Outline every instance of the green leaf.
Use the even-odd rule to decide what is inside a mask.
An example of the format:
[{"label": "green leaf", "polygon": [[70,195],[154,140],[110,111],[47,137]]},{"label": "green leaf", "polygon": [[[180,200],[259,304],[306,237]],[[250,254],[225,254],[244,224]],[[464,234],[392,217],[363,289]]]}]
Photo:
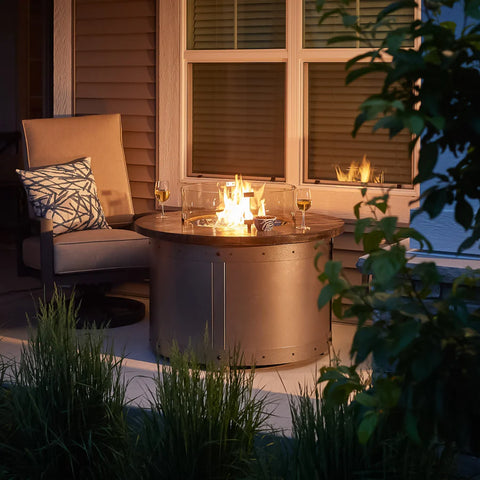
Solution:
[{"label": "green leaf", "polygon": [[443,130],[445,126],[446,120],[445,118],[440,116],[435,116],[437,117],[429,117],[428,120],[437,130]]},{"label": "green leaf", "polygon": [[339,278],[342,268],[342,262],[338,261],[331,261],[331,260],[326,262],[324,269],[325,274],[330,281],[335,280]]},{"label": "green leaf", "polygon": [[422,207],[424,211],[425,211],[429,214],[430,218],[435,218],[442,212],[444,207],[448,200],[448,191],[444,188],[438,189],[434,188],[426,193]]},{"label": "green leaf", "polygon": [[342,319],[344,316],[342,298],[337,298],[332,301],[332,310],[334,314],[337,318]]},{"label": "green leaf", "polygon": [[476,240],[473,236],[470,236],[462,242],[458,249],[459,252],[463,252],[465,250],[470,248],[475,244]]},{"label": "green leaf", "polygon": [[355,352],[355,362],[358,364],[362,363],[368,356],[372,351],[379,340],[379,335],[378,329],[374,326],[364,326],[357,329],[352,344],[352,352]]},{"label": "green leaf", "polygon": [[400,117],[391,115],[389,115],[381,118],[377,121],[373,127],[374,132],[380,129],[386,129],[390,130],[390,138],[391,138],[401,131],[405,127],[404,123]]},{"label": "green leaf", "polygon": [[326,284],[321,290],[317,301],[318,310],[322,308],[330,302],[331,300],[337,293],[336,289],[330,284]]},{"label": "green leaf", "polygon": [[347,61],[345,65],[345,69],[348,70],[358,62],[366,58],[372,57],[372,59],[376,57],[377,56],[376,52],[368,51],[368,52],[358,55]]},{"label": "green leaf", "polygon": [[455,206],[455,218],[456,222],[463,226],[466,231],[471,227],[473,219],[474,213],[472,208],[469,202],[462,198],[457,198]]},{"label": "green leaf", "polygon": [[378,63],[371,63],[366,66],[358,68],[349,72],[346,78],[346,83],[347,85],[359,78],[370,73],[377,72],[381,71],[382,72],[388,71],[388,66],[383,65]]},{"label": "green leaf", "polygon": [[452,21],[445,21],[438,24],[443,28],[444,28],[448,30],[453,34],[455,34],[456,28],[456,23]]},{"label": "green leaf", "polygon": [[358,428],[357,433],[359,441],[362,445],[366,444],[374,432],[377,426],[378,422],[378,413],[371,411],[367,411],[364,416]]},{"label": "green leaf", "polygon": [[427,249],[428,251],[432,251],[433,247],[430,241],[422,234],[416,230],[412,228],[399,228],[397,235],[398,239],[410,238],[415,240],[420,243],[421,249]]},{"label": "green leaf", "polygon": [[388,208],[388,204],[385,200],[385,202],[379,202],[375,204],[376,208],[378,208],[381,212],[385,214]]},{"label": "green leaf", "polygon": [[396,230],[398,217],[393,217],[389,216],[391,217],[386,217],[382,218],[379,222],[379,226],[383,231],[385,235],[385,238],[387,242],[392,243],[394,240],[394,235]]},{"label": "green leaf", "polygon": [[363,242],[364,252],[369,253],[378,250],[381,243],[384,239],[384,232],[377,230],[372,231],[364,234],[363,238]]},{"label": "green leaf", "polygon": [[428,287],[440,283],[441,277],[438,271],[436,264],[433,262],[424,261],[414,266],[412,270],[412,275],[418,278],[423,285]]},{"label": "green leaf", "polygon": [[420,135],[425,126],[425,123],[421,115],[415,112],[408,117],[407,118],[406,123],[409,129],[412,133],[416,135]]},{"label": "green leaf", "polygon": [[342,19],[344,27],[350,27],[358,23],[358,16],[354,15],[343,15]]},{"label": "green leaf", "polygon": [[354,400],[360,404],[360,405],[372,408],[376,407],[378,404],[378,398],[372,395],[365,392],[360,392],[356,395]]},{"label": "green leaf", "polygon": [[400,0],[402,1],[393,2],[384,8],[378,15],[376,20],[379,22],[387,16],[399,10],[407,8],[413,8],[417,7],[416,1],[410,0]]},{"label": "green leaf", "polygon": [[369,218],[363,218],[365,219],[360,219],[355,223],[354,238],[355,242],[358,244],[362,238],[364,234],[366,229],[372,225],[373,221],[373,219]]},{"label": "green leaf", "polygon": [[396,325],[392,327],[391,334],[392,340],[390,353],[392,357],[395,357],[412,344],[412,343],[418,336],[420,328],[420,324],[415,319],[412,319]]},{"label": "green leaf", "polygon": [[390,378],[379,378],[375,383],[375,387],[379,403],[382,409],[389,409],[393,408],[397,406],[401,395],[401,389],[398,383],[397,376],[393,379],[389,377]]},{"label": "green leaf", "polygon": [[328,39],[327,44],[331,44],[344,43],[348,42],[349,43],[358,41],[358,37],[354,35],[339,35]]},{"label": "green leaf", "polygon": [[374,277],[373,282],[378,285],[383,285],[385,288],[399,272],[401,266],[392,255],[388,254],[386,251],[385,254],[377,257],[372,264],[372,273]]},{"label": "green leaf", "polygon": [[325,382],[323,381],[339,380],[343,380],[346,378],[344,372],[340,371],[338,368],[334,367],[323,367],[321,370],[321,374],[319,378],[318,383]]},{"label": "green leaf", "polygon": [[[321,15],[319,21],[320,26],[325,20],[332,16],[341,15],[342,13],[342,9],[340,8],[334,8],[336,9],[328,10],[322,14]],[[317,10],[320,12],[323,7],[323,3],[326,3],[321,1],[322,5],[320,5],[320,1],[317,5]]]},{"label": "green leaf", "polygon": [[419,158],[418,167],[418,173],[413,183],[420,183],[432,178],[433,170],[437,162],[438,154],[438,148],[437,144],[433,143],[426,143],[422,145]]},{"label": "green leaf", "polygon": [[320,272],[321,270],[321,266],[319,266],[319,262],[321,258],[324,254],[323,252],[319,251],[318,251],[315,256],[314,265],[315,265],[315,269]]},{"label": "green leaf", "polygon": [[392,33],[387,36],[386,40],[387,46],[390,52],[388,53],[392,54],[392,53],[397,51],[401,48],[402,44],[405,39],[405,33],[400,32],[398,33]]},{"label": "green leaf", "polygon": [[357,219],[361,218],[360,217],[360,209],[363,202],[358,202],[354,207],[354,214]]}]

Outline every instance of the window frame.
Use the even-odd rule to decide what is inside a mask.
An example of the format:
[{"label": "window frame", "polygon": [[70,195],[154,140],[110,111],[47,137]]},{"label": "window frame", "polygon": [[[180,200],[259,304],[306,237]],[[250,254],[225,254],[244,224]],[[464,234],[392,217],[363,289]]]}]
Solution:
[{"label": "window frame", "polygon": [[[180,132],[178,138],[179,144],[173,145],[177,137],[159,139],[159,170],[166,169],[174,184],[211,181],[211,178],[188,177],[188,167],[189,135],[188,106],[190,93],[188,82],[188,64],[199,62],[287,62],[286,68],[285,173],[285,182],[297,186],[306,185],[311,187],[313,202],[312,210],[347,218],[353,218],[353,207],[360,199],[360,186],[322,183],[318,184],[305,180],[305,150],[306,132],[304,96],[303,91],[305,84],[305,65],[309,62],[345,62],[369,49],[361,48],[335,48],[321,49],[303,48],[303,1],[295,0],[286,0],[286,48],[270,50],[187,50],[187,0],[172,0],[165,2],[159,2],[159,18],[170,13],[169,29],[159,29],[159,73],[163,69],[162,60],[167,59],[166,65],[176,66],[179,71],[178,82],[171,78],[159,83],[160,94],[159,101],[170,94],[176,96],[179,117],[178,121]],[[419,196],[419,186],[411,188],[398,188],[391,191],[390,213],[399,217],[400,221],[408,222],[411,208],[410,202]],[[172,36],[175,29],[179,35],[177,39],[178,52],[177,65],[173,65],[171,55],[161,55],[169,47],[161,48],[162,42],[174,43]],[[415,175],[419,149],[418,144],[412,155],[413,175]],[[162,159],[162,152],[178,152],[177,159],[171,157]],[[386,188],[371,186],[371,194],[382,193]],[[181,205],[180,193],[173,195],[172,200]],[[419,18],[420,11],[418,7],[415,12],[415,18]],[[159,114],[167,120],[166,114]],[[220,180],[228,177],[214,177]],[[162,108],[160,102],[158,111]]]}]

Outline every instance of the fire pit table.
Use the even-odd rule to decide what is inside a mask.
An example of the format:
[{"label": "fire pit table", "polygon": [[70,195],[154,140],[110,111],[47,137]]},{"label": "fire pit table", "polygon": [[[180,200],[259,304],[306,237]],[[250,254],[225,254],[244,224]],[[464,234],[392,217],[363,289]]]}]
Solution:
[{"label": "fire pit table", "polygon": [[202,348],[206,337],[216,357],[222,359],[238,345],[244,354],[245,364],[270,365],[302,361],[325,353],[331,330],[331,314],[328,308],[317,310],[317,300],[321,285],[314,265],[317,252],[323,253],[318,262],[320,269],[331,256],[332,238],[343,232],[343,221],[334,217],[317,214],[307,214],[308,231],[297,230],[294,222],[287,222],[265,232],[259,232],[252,226],[249,232],[234,234],[213,228],[206,228],[187,221],[183,212],[169,212],[166,219],[154,214],[142,217],[136,221],[136,231],[152,238],[150,300],[150,340],[153,348],[158,354],[168,357],[174,340],[182,350],[189,345]]}]

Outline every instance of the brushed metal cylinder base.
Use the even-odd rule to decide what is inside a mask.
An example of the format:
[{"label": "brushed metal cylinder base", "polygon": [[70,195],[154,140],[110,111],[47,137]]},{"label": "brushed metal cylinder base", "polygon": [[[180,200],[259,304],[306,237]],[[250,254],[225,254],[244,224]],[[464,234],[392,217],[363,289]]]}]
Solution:
[{"label": "brushed metal cylinder base", "polygon": [[150,338],[152,346],[159,355],[169,357],[174,340],[181,350],[189,346],[204,352],[206,338],[214,356],[220,359],[230,355],[237,346],[243,354],[246,365],[270,365],[304,361],[327,352],[331,329],[330,309],[317,310],[317,300],[321,287],[313,261],[319,250],[323,253],[318,263],[321,268],[329,257],[330,245],[327,240],[316,249],[317,240],[303,243],[244,247],[198,245],[173,242],[161,239],[152,239],[150,313]]}]

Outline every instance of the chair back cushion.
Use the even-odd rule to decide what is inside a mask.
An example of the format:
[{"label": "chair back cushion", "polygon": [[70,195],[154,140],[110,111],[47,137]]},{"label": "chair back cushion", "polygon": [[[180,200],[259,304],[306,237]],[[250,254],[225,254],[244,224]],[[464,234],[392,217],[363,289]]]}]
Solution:
[{"label": "chair back cushion", "polygon": [[56,165],[65,163],[85,157],[91,157],[91,166],[96,183],[98,196],[106,217],[119,217],[133,215],[134,212],[122,139],[121,118],[119,114],[108,114],[77,117],[26,120],[22,121],[25,141],[27,169],[33,169],[50,165]]}]

